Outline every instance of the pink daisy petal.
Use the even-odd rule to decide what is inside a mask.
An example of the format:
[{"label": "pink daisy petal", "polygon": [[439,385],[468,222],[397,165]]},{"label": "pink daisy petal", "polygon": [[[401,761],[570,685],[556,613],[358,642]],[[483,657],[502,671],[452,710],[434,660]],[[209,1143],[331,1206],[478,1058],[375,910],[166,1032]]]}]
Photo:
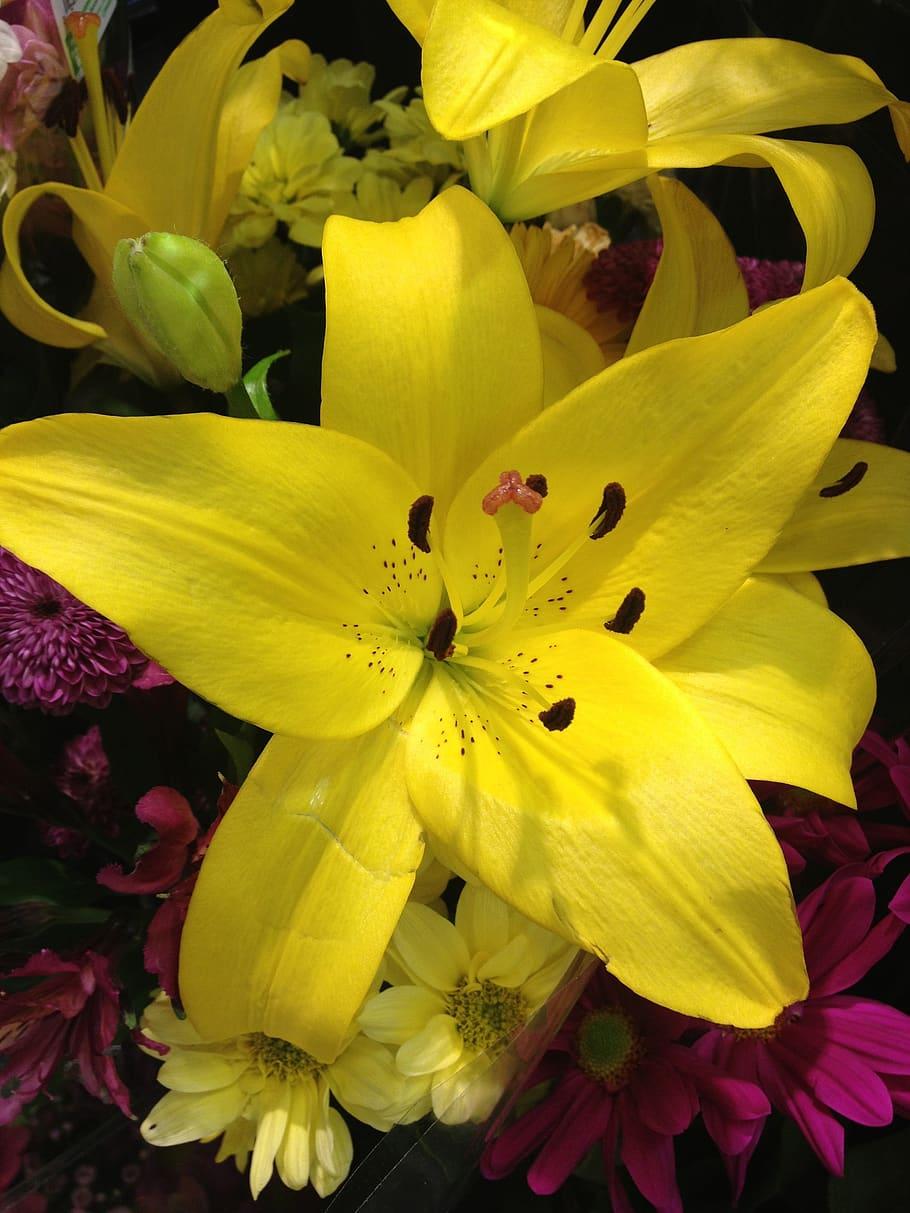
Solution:
[{"label": "pink daisy petal", "polygon": [[548,1139],[528,1171],[527,1180],[530,1188],[538,1195],[550,1195],[559,1189],[592,1146],[602,1137],[612,1115],[612,1097],[592,1083],[587,1083],[580,1091],[576,1099],[551,1131]]},{"label": "pink daisy petal", "polygon": [[821,1106],[800,1084],[788,1068],[781,1068],[769,1049],[758,1054],[758,1070],[761,1083],[775,1107],[794,1121],[824,1166],[833,1174],[842,1175],[844,1163],[844,1129],[838,1120]]},{"label": "pink daisy petal", "polygon": [[621,1158],[638,1190],[663,1213],[682,1213],[683,1208],[676,1178],[674,1143],[672,1136],[656,1133],[641,1121],[630,1101],[624,1096],[620,1103],[621,1127]]}]

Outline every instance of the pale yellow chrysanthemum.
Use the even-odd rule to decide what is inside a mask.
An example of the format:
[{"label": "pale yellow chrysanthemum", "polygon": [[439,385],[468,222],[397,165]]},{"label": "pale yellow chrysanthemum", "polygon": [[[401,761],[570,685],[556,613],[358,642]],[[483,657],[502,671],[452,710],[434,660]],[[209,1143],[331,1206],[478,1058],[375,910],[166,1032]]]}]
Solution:
[{"label": "pale yellow chrysanthemum", "polygon": [[361,161],[345,156],[325,114],[297,109],[298,101],[283,104],[278,114],[260,136],[252,159],[243,176],[238,194],[232,206],[225,242],[230,251],[238,247],[258,248],[274,235],[279,222],[287,225],[290,240],[319,248],[325,220],[350,202],[352,190],[362,171]]},{"label": "pale yellow chrysanthemum", "polygon": [[502,1092],[505,1077],[491,1060],[551,994],[577,952],[564,940],[532,923],[481,886],[467,885],[459,898],[454,924],[424,905],[408,903],[390,943],[388,974],[404,973],[408,983],[396,984],[367,1000],[358,1019],[362,1031],[375,1041],[396,1046],[395,1064],[403,1076],[423,1081],[427,1099],[438,1118],[450,1124],[487,1118]]},{"label": "pale yellow chrysanthemum", "polygon": [[366,169],[356,184],[352,201],[345,200],[343,213],[351,217],[378,222],[395,221],[418,214],[429,201],[434,192],[434,181],[428,176],[418,176],[403,184],[392,178]]},{"label": "pale yellow chrysanthemum", "polygon": [[542,227],[516,223],[511,229],[510,236],[523,267],[534,303],[562,314],[586,330],[602,348],[615,340],[618,331],[614,315],[598,311],[596,304],[588,298],[584,280],[601,248],[609,247],[610,235],[593,222],[558,230],[546,222]]},{"label": "pale yellow chrysanthemum", "polygon": [[415,176],[431,176],[438,189],[459,180],[466,169],[461,145],[442,138],[430,124],[422,98],[418,96],[404,104],[408,89],[402,87],[391,92],[375,104],[384,117],[383,131],[390,145],[385,149],[370,149],[365,158],[365,167],[406,184]]},{"label": "pale yellow chrysanthemum", "polygon": [[249,1164],[249,1183],[254,1199],[264,1189],[275,1168],[285,1185],[297,1191],[310,1182],[321,1197],[332,1193],[346,1177],[354,1154],[349,1129],[339,1111],[329,1103],[331,1096],[354,1117],[384,1132],[394,1123],[406,1123],[423,1113],[422,1087],[397,1070],[390,1050],[354,1031],[333,1063],[319,1064],[305,1051],[285,1041],[258,1032],[218,1042],[203,1039],[186,1019],[180,1020],[163,994],[147,1008],[141,1026],[146,1038],[169,1046],[157,1079],[170,1091],[156,1104],[141,1125],[141,1134],[151,1145],[168,1146],[198,1140],[209,1141],[223,1134],[217,1161],[233,1156],[241,1172]]},{"label": "pale yellow chrysanthemum", "polygon": [[328,62],[322,55],[314,54],[310,60],[307,81],[301,86],[297,106],[298,110],[319,112],[328,118],[335,133],[345,144],[355,143],[364,146],[381,137],[380,125],[383,115],[381,107],[372,101],[370,96],[375,76],[375,68],[366,62],[354,63],[347,59],[339,59]]},{"label": "pale yellow chrysanthemum", "polygon": [[266,315],[305,297],[318,277],[312,271],[308,271],[301,265],[292,248],[274,236],[259,248],[238,248],[229,256],[228,265],[244,315],[254,317]]}]

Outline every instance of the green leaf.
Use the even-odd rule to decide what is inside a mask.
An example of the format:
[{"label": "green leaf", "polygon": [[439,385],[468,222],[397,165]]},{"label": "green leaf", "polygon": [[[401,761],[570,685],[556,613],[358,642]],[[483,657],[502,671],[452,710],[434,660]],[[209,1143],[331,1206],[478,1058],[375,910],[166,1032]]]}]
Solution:
[{"label": "green leaf", "polygon": [[268,372],[274,362],[289,355],[291,350],[284,349],[276,352],[260,360],[243,376],[243,383],[256,415],[262,419],[269,420],[279,420],[278,416],[274,409],[268,392],[267,383]]},{"label": "green leaf", "polygon": [[57,906],[80,906],[95,900],[99,892],[98,887],[55,860],[29,857],[0,862],[0,905],[15,905],[24,903],[45,902]]}]

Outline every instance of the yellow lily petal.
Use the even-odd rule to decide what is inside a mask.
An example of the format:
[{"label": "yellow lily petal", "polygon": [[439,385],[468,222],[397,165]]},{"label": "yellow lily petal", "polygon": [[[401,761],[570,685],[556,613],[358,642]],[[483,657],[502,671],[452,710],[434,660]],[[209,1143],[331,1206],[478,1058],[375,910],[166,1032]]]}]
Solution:
[{"label": "yellow lily petal", "polygon": [[389,6],[401,22],[411,33],[419,43],[423,42],[430,16],[435,0],[388,0]]},{"label": "yellow lily petal", "polygon": [[323,425],[361,437],[391,454],[415,479],[421,492],[435,495],[437,517],[485,452],[539,412],[542,399],[542,362],[536,316],[526,281],[511,241],[488,209],[467,191],[455,186],[436,198],[420,215],[394,223],[372,224],[335,216],[326,225],[323,249],[327,289],[327,327],[323,369]]},{"label": "yellow lily petal", "polygon": [[[799,573],[779,574],[779,579],[779,580],[789,587],[804,595],[811,601],[825,608],[828,604],[826,594],[817,577],[810,573]],[[769,575],[770,580],[777,580],[778,576]]]},{"label": "yellow lily petal", "polygon": [[95,192],[64,184],[48,183],[27,188],[17,193],[10,199],[3,217],[2,234],[6,257],[0,272],[0,309],[16,327],[37,341],[65,348],[81,348],[108,337],[105,328],[91,321],[68,316],[47,304],[29,283],[23,271],[20,252],[20,229],[32,205],[45,195],[56,196],[66,203],[75,217],[74,237],[81,252],[94,272],[105,282],[109,281],[114,247],[121,238],[141,235],[147,228],[139,216],[114,200]]},{"label": "yellow lily petal", "polygon": [[402,736],[398,725],[390,722],[352,742],[309,742],[273,737],[218,829],[195,886],[181,944],[180,992],[189,1016],[202,1035],[216,1039],[256,1030],[290,1041],[321,1060],[332,1061],[370,986],[409,892],[424,849],[421,832],[405,791]]},{"label": "yellow lily petal", "polygon": [[523,618],[527,627],[584,626],[602,630],[632,586],[643,589],[648,605],[628,642],[649,656],[670,650],[708,621],[765,555],[833,444],[863,382],[876,331],[869,303],[847,282],[838,279],[817,290],[784,301],[720,332],[663,345],[621,360],[548,409],[490,457],[465,486],[450,511],[445,538],[446,557],[469,608],[481,602],[498,558],[498,527],[478,522],[481,500],[506,468],[546,475],[550,493],[533,522],[532,579],[586,535],[607,483],[620,482],[628,504],[617,528],[600,541],[584,541],[579,552],[534,593]]},{"label": "yellow lily petal", "polygon": [[[775,544],[760,565],[762,572],[795,572],[839,567],[910,556],[910,453],[878,444],[851,439],[839,439]],[[868,469],[858,484],[838,496],[821,496],[820,491],[834,486],[858,464],[866,464]]]},{"label": "yellow lily petal", "polygon": [[171,230],[213,243],[221,231],[209,229],[209,220],[217,216],[223,204],[223,188],[214,174],[223,152],[219,148],[222,106],[236,71],[250,47],[269,24],[290,6],[291,0],[274,0],[260,5],[252,0],[229,0],[207,17],[174,51],[155,78],[131,122],[106,185],[106,194],[146,219],[144,230]]},{"label": "yellow lily petal", "polygon": [[604,357],[597,343],[588,331],[565,315],[543,305],[535,305],[543,354],[544,385],[543,398],[545,407],[560,400],[581,383],[604,369]]},{"label": "yellow lily petal", "polygon": [[852,122],[887,105],[892,109],[896,132],[902,139],[902,104],[862,60],[849,56],[826,53],[796,42],[771,38],[705,40],[680,46],[633,64],[646,100],[652,139],[688,133],[758,133],[825,124]]},{"label": "yellow lily petal", "polygon": [[735,252],[720,224],[700,200],[678,180],[654,175],[647,180],[659,215],[664,245],[656,274],[627,346],[627,356],[671,339],[709,333],[744,319],[749,313],[748,293],[737,263]]},{"label": "yellow lily petal", "polygon": [[874,193],[870,177],[861,160],[850,148],[749,135],[698,133],[655,140],[648,145],[648,158],[652,168],[693,168],[719,164],[772,168],[783,186],[806,238],[806,266],[803,287],[804,291],[838,275],[848,275],[866,249],[874,218]]},{"label": "yellow lily petal", "polygon": [[659,668],[685,693],[747,778],[789,783],[853,807],[856,802],[849,771],[852,751],[869,721],[875,702],[875,673],[867,652],[854,632],[831,612],[773,578],[755,578],[748,581],[703,629],[659,661]]},{"label": "yellow lily petal", "polygon": [[[75,595],[124,627],[135,643],[181,681],[228,711],[270,730],[313,737],[354,736],[388,717],[405,696],[423,661],[420,645],[406,642],[410,620],[425,624],[438,604],[439,588],[433,561],[407,542],[407,509],[418,494],[405,475],[379,452],[340,434],[300,425],[241,420],[198,414],[163,418],[59,416],[8,428],[0,434],[0,543],[65,584]],[[404,595],[387,564],[399,553],[417,574]]]},{"label": "yellow lily petal", "polygon": [[231,205],[238,191],[241,178],[251,159],[259,136],[275,115],[281,94],[284,61],[289,54],[299,61],[296,68],[305,74],[310,51],[304,42],[295,41],[285,43],[239,69],[231,78],[221,109],[217,132],[216,160],[206,228],[209,240],[214,241],[223,228]]},{"label": "yellow lily petal", "polygon": [[435,129],[449,140],[466,140],[531,109],[535,105],[594,70],[599,61],[542,26],[492,0],[436,0],[424,37],[422,79],[426,110]]},{"label": "yellow lily petal", "polygon": [[[633,651],[603,634],[559,632],[522,645],[522,654],[503,654],[505,661],[533,671],[535,684],[549,698],[557,685],[576,700],[575,721],[562,733],[548,733],[519,702],[505,702],[441,671],[433,680],[411,725],[407,755],[408,787],[427,830],[490,888],[534,921],[601,957],[618,978],[649,999],[684,1012],[747,1027],[769,1024],[783,1005],[804,996],[806,982],[787,878],[779,849],[741,775],[682,694]],[[462,749],[451,741],[463,728],[472,741]]]}]

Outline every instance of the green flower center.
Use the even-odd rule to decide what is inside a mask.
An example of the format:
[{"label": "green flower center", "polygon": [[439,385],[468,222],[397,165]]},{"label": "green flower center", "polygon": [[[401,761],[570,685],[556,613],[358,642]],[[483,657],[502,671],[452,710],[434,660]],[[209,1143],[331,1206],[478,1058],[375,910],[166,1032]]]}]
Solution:
[{"label": "green flower center", "polygon": [[446,1011],[455,1021],[463,1041],[468,1048],[479,1050],[489,1049],[507,1037],[525,1022],[529,1009],[525,1000],[519,990],[502,987],[491,981],[472,982],[462,979],[457,988],[446,996]]},{"label": "green flower center", "polygon": [[630,1016],[616,1007],[592,1012],[582,1021],[576,1036],[577,1061],[580,1067],[588,1076],[602,1083],[610,1090],[617,1090],[626,1083],[644,1055],[644,1046],[641,1035]]},{"label": "green flower center", "polygon": [[324,1065],[302,1049],[282,1039],[269,1036],[263,1033],[257,1032],[246,1037],[246,1044],[253,1058],[264,1076],[277,1078],[285,1082],[293,1083],[322,1070]]}]

